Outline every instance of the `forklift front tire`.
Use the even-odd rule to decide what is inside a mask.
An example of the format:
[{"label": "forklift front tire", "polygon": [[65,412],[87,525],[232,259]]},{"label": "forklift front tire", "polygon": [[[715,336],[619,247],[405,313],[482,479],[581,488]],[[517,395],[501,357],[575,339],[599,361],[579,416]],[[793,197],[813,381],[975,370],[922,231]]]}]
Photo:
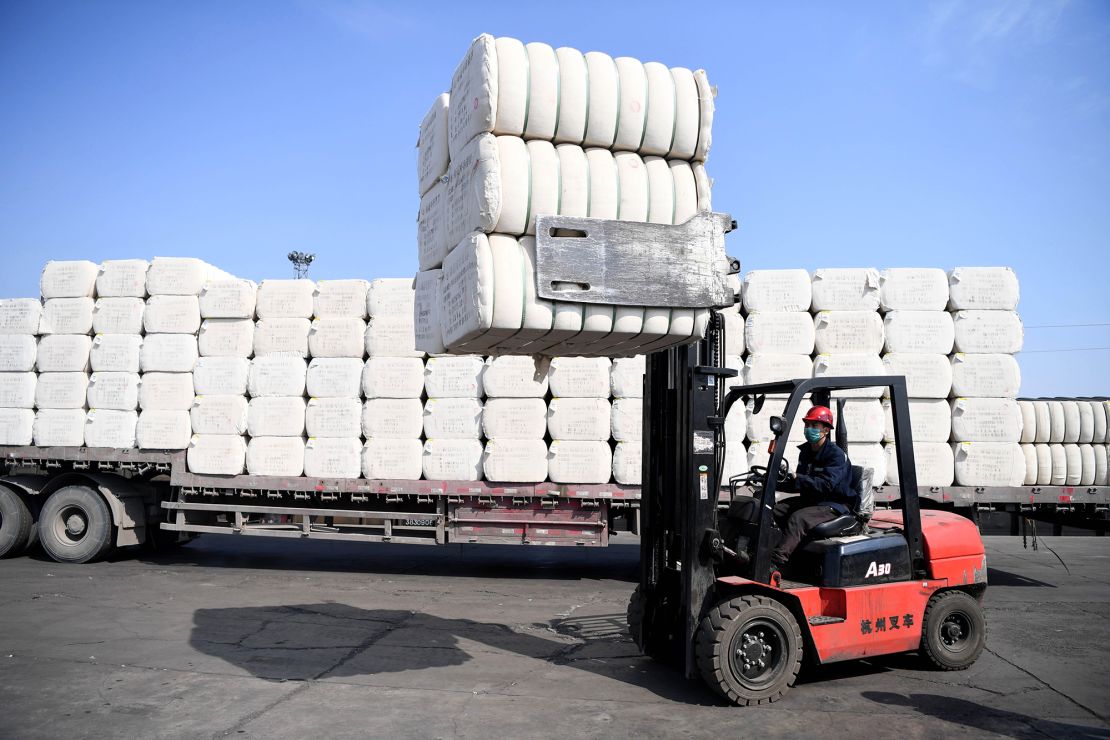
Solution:
[{"label": "forklift front tire", "polygon": [[974,597],[964,592],[953,590],[935,594],[928,603],[924,613],[921,652],[934,667],[947,671],[963,670],[971,666],[980,655],[985,646],[986,626],[981,604]]},{"label": "forklift front tire", "polygon": [[632,595],[629,602],[626,613],[627,623],[630,635],[637,646],[643,649],[643,642],[642,638],[645,607],[645,600],[640,586],[637,586]]},{"label": "forklift front tire", "polygon": [[800,668],[803,652],[801,631],[792,613],[781,603],[771,598],[754,595],[745,595],[721,602],[702,619],[696,635],[696,657],[700,673],[707,684],[720,695],[734,704],[746,706],[770,703],[782,697],[793,684]]}]

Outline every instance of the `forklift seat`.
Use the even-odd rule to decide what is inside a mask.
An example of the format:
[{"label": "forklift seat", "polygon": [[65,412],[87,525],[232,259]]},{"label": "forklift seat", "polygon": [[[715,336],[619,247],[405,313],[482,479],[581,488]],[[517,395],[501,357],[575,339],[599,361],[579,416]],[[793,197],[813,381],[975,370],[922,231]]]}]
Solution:
[{"label": "forklift seat", "polygon": [[[831,520],[818,525],[808,532],[808,539],[816,540],[848,536],[859,534],[865,530],[865,525],[871,511],[863,512],[862,507],[858,507],[859,511],[841,515]],[[857,501],[863,502],[865,493],[869,492],[872,484],[872,470],[853,465],[851,469],[851,486],[858,496]]]}]

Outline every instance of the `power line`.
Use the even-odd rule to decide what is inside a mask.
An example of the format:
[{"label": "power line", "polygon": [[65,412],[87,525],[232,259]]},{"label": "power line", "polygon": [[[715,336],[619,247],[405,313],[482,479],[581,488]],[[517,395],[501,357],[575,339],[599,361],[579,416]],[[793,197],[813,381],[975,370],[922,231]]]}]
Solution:
[{"label": "power line", "polygon": [[1068,328],[1076,328],[1103,327],[1110,326],[1110,323],[1088,323],[1084,324],[1069,324],[1047,325],[1027,326],[1023,327],[1026,329],[1045,329]]},{"label": "power line", "polygon": [[1090,348],[1072,348],[1056,349],[1034,350],[1022,350],[1020,354],[1036,353],[1067,352],[1105,351],[1110,350],[1110,347],[1092,347]]}]

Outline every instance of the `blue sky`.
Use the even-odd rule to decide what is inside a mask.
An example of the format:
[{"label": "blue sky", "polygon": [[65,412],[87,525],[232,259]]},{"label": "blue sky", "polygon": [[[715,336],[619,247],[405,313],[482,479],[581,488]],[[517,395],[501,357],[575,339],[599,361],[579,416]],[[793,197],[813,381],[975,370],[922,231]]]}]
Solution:
[{"label": "blue sky", "polygon": [[[314,251],[316,278],[400,276],[415,270],[415,141],[422,114],[449,79],[472,37],[483,32],[706,69],[719,92],[709,173],[715,178],[714,206],[732,213],[742,226],[728,244],[747,269],[784,267],[1012,265],[1020,275],[1028,351],[1110,346],[1110,3],[1091,1],[964,2],[614,3],[505,4],[323,2],[140,2],[54,3],[0,1],[0,243],[5,259],[0,297],[34,295],[44,260],[196,255],[250,279],[289,276],[288,250]],[[1023,352],[1024,393],[1032,395],[1108,395],[1110,352]],[[1103,326],[1043,329],[1032,327],[1074,324]]]}]

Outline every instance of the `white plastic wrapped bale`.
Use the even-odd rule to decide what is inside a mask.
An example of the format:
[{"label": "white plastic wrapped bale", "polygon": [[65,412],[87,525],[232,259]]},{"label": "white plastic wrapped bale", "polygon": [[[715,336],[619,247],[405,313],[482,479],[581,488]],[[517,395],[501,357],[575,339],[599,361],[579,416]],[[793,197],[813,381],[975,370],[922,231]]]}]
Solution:
[{"label": "white plastic wrapped bale", "polygon": [[[926,399],[910,398],[908,402],[910,414],[910,429],[914,443],[947,443],[951,437],[952,421],[952,413],[949,401],[942,399]],[[895,433],[893,419],[892,402],[885,398],[882,402],[884,413],[884,441],[895,443]]]},{"label": "white plastic wrapped bale", "polygon": [[731,308],[720,312],[725,332],[725,341],[723,346],[724,354],[729,355],[740,355],[746,351],[746,319],[740,313],[738,304]]},{"label": "white plastic wrapped bale", "polygon": [[[813,362],[813,377],[858,376],[886,376],[886,367],[878,354],[819,354]],[[886,392],[885,386],[873,386],[866,388],[834,391],[832,395],[838,397],[881,398]]]},{"label": "white plastic wrapped bale", "polygon": [[[913,447],[916,477],[918,486],[931,487],[940,487],[951,486],[954,481],[954,455],[952,446],[948,443],[932,442],[921,442],[914,440]],[[886,482],[896,487],[900,483],[896,444],[885,445],[887,460],[887,473]]]},{"label": "white plastic wrapped bale", "polygon": [[618,442],[641,441],[643,434],[643,399],[619,398],[612,401],[611,428],[611,437]]},{"label": "white plastic wrapped bale", "polygon": [[379,278],[369,282],[365,297],[367,313],[370,317],[391,316],[412,316],[415,296],[412,278]]},{"label": "white plastic wrapped bale", "polygon": [[429,398],[479,398],[484,395],[484,382],[485,360],[481,356],[469,356],[437,357],[429,358],[424,366],[423,385]]},{"label": "white plastic wrapped bale", "polygon": [[815,349],[818,354],[872,354],[877,355],[882,352],[885,342],[883,317],[875,311],[821,311],[815,315]]},{"label": "white plastic wrapped bale", "polygon": [[132,297],[141,299],[146,297],[146,281],[149,264],[146,260],[138,259],[124,259],[120,260],[106,260],[100,264],[95,283],[96,293],[100,298],[113,297]]},{"label": "white plastic wrapped bale", "polygon": [[299,437],[305,435],[305,421],[306,403],[304,398],[299,397],[275,397],[253,398],[248,403],[248,435],[253,436],[292,436]]},{"label": "white plastic wrapped bale", "polygon": [[601,52],[582,53],[566,47],[555,50],[541,42],[525,44],[515,39],[484,34],[475,39],[452,76],[446,127],[451,161],[458,159],[466,143],[481,133],[491,132],[547,141],[583,143],[589,146],[633,150],[679,160],[704,160],[710,147],[714,95],[704,71],[641,62],[628,57],[613,58]]},{"label": "white plastic wrapped bale", "polygon": [[305,471],[306,444],[304,438],[297,436],[276,437],[258,436],[250,439],[246,446],[245,459],[247,473],[251,475],[293,477],[301,476]]},{"label": "white plastic wrapped bale", "polygon": [[303,396],[306,388],[307,364],[303,358],[292,355],[269,355],[262,357],[258,357],[251,361],[247,386],[250,397]]},{"label": "white plastic wrapped bale", "polygon": [[450,95],[442,92],[434,101],[421,122],[417,146],[418,153],[417,160],[418,191],[422,196],[446,173],[449,161],[448,134],[448,115]]},{"label": "white plastic wrapped bale", "polygon": [[146,290],[149,295],[199,295],[208,281],[235,279],[233,276],[196,258],[166,257],[155,257],[151,262],[146,274]]},{"label": "white plastic wrapped bale", "polygon": [[68,261],[51,261],[46,262],[40,277],[40,293],[43,299],[70,298],[91,298],[95,293],[97,276],[100,268],[96,263],[82,260]]},{"label": "white plastic wrapped bale", "polygon": [[368,320],[364,337],[365,353],[371,357],[423,357],[423,351],[416,349],[415,336],[415,322],[411,309],[407,314],[390,314],[379,316],[373,316]]},{"label": "white plastic wrapped bale", "polygon": [[209,435],[193,435],[189,443],[187,454],[187,466],[191,472],[200,474],[221,475],[242,475],[245,471],[246,440],[241,435]]},{"label": "white plastic wrapped bale", "polygon": [[125,449],[137,447],[137,430],[138,414],[134,411],[99,409],[91,409],[86,413],[84,437],[86,447]]},{"label": "white plastic wrapped bale", "polygon": [[[1059,445],[1039,444],[1035,444],[1037,459],[1037,485],[1051,485],[1053,480],[1054,450]],[[1059,453],[1062,455],[1062,448]]]},{"label": "white plastic wrapped bale", "polygon": [[30,409],[0,408],[0,445],[25,446],[32,444],[35,412]]},{"label": "white plastic wrapped bale", "polygon": [[192,431],[197,434],[245,434],[248,426],[248,399],[241,395],[197,395],[189,412]]},{"label": "white plastic wrapped bale", "polygon": [[507,439],[492,439],[486,442],[482,462],[483,474],[486,480],[509,483],[540,483],[548,478],[548,445],[542,438]]},{"label": "white plastic wrapped bale", "polygon": [[615,398],[642,398],[644,391],[644,379],[646,368],[646,358],[643,354],[628,358],[616,358],[612,360],[610,372],[610,393]]},{"label": "white plastic wrapped bale", "polygon": [[143,338],[137,335],[123,334],[102,334],[92,338],[89,360],[89,368],[94,372],[104,371],[115,372],[139,372],[141,349]]},{"label": "white plastic wrapped bale", "polygon": [[179,450],[186,449],[189,445],[192,434],[191,419],[188,411],[164,409],[147,409],[139,413],[135,429],[136,445],[142,449],[168,449]]},{"label": "white plastic wrapped bale", "polygon": [[430,354],[442,354],[447,350],[443,344],[440,315],[440,298],[442,290],[442,269],[432,269],[418,272],[415,278],[414,319],[415,349]]},{"label": "white plastic wrapped bale", "polygon": [[887,375],[903,375],[906,379],[908,397],[913,398],[947,399],[952,389],[953,366],[947,355],[904,353],[888,353],[881,358]]},{"label": "white plastic wrapped bale", "polygon": [[86,400],[89,376],[83,372],[49,372],[39,374],[35,390],[35,407],[42,409],[46,408],[79,409],[86,408]]},{"label": "white plastic wrapped bale", "polygon": [[484,447],[480,439],[429,439],[423,444],[422,467],[424,478],[431,480],[451,480],[466,481],[481,480],[483,475],[482,462]]},{"label": "white plastic wrapped bale", "polygon": [[0,334],[0,372],[25,372],[32,371],[36,368],[37,344],[36,337],[31,335],[5,334]]},{"label": "white plastic wrapped bale", "polygon": [[1103,486],[1110,484],[1110,445],[1094,445],[1096,475],[1095,476],[1094,485]]},{"label": "white plastic wrapped bale", "polygon": [[363,406],[361,400],[356,398],[310,398],[307,404],[305,418],[305,427],[309,438],[359,438],[363,434],[361,421]]},{"label": "white plastic wrapped bale", "polygon": [[[767,396],[759,412],[754,412],[755,404],[754,399],[747,402],[743,410],[746,420],[745,426],[747,439],[754,442],[768,442],[773,436],[769,426],[771,417],[783,415],[786,405],[786,397]],[[787,445],[796,445],[804,441],[804,428],[803,417],[807,409],[804,404],[800,411],[796,416],[785,440]],[[727,439],[732,440],[736,439],[731,430],[726,428]],[[734,414],[730,413],[728,419],[732,419]]]},{"label": "white plastic wrapped bale", "polygon": [[[748,451],[743,441],[731,436],[727,439],[732,440],[727,444],[722,473],[722,486],[727,488],[732,477],[743,474],[749,470],[748,461]],[[640,457],[642,465],[642,447]],[[636,443],[622,443],[626,444],[638,444]],[[616,457],[616,449],[613,456]],[[616,470],[616,464],[613,469]]]},{"label": "white plastic wrapped bale", "polygon": [[553,440],[601,441],[610,439],[611,434],[611,419],[612,411],[610,401],[604,398],[591,398],[555,397],[548,402],[548,433]]},{"label": "white plastic wrapped bale", "polygon": [[954,454],[954,472],[956,484],[962,486],[991,487],[1023,486],[1025,475],[1025,460],[1019,444],[1015,442],[958,442],[953,444]]},{"label": "white plastic wrapped bale", "polygon": [[885,350],[889,353],[948,354],[952,352],[954,341],[954,331],[952,315],[942,311],[891,310],[884,316]]},{"label": "white plastic wrapped bale", "polygon": [[958,267],[948,272],[949,292],[950,296],[948,308],[952,310],[976,309],[1014,311],[1020,296],[1017,276],[1010,267]]},{"label": "white plastic wrapped bale", "polygon": [[1093,485],[1096,473],[1095,466],[1095,454],[1092,445],[1088,444],[1080,444],[1076,446],[1080,455],[1081,467],[1081,475],[1077,485],[1082,486],[1089,486]]},{"label": "white plastic wrapped bale", "polygon": [[1017,313],[1010,311],[982,310],[962,310],[954,313],[954,335],[956,351],[966,353],[1015,353],[1020,351],[1023,343],[1023,325]]},{"label": "white plastic wrapped bale", "polygon": [[147,299],[143,320],[144,330],[148,333],[194,334],[200,329],[201,317],[198,297],[194,295],[152,295]]},{"label": "white plastic wrapped bale", "polygon": [[375,438],[398,439],[419,439],[423,431],[423,404],[419,398],[374,398],[364,401],[361,415],[362,435],[368,439]]},{"label": "white plastic wrapped bale", "polygon": [[848,442],[847,455],[852,465],[871,469],[873,473],[872,480],[874,485],[878,485],[888,477],[888,461],[883,445],[879,443],[860,443]]},{"label": "white plastic wrapped bale", "polygon": [[612,451],[607,441],[553,440],[549,446],[548,460],[549,478],[553,483],[582,484],[600,484],[609,482],[612,472]]},{"label": "white plastic wrapped bale", "polygon": [[197,337],[187,334],[148,334],[143,339],[140,352],[140,368],[142,372],[172,372],[191,373],[196,366],[199,355]]},{"label": "white plastic wrapped bale", "polygon": [[401,480],[420,480],[422,473],[422,463],[424,444],[419,438],[394,438],[374,437],[366,440],[361,455],[363,477],[370,479]]},{"label": "white plastic wrapped bale", "polygon": [[[379,398],[420,398],[424,389],[425,368],[423,360],[417,358],[371,357],[366,360],[362,374],[361,384],[364,397],[368,399]],[[481,395],[475,392],[474,396]]]},{"label": "white plastic wrapped bale", "polygon": [[1047,408],[1049,422],[1048,427],[1048,438],[1046,441],[1053,444],[1058,444],[1064,442],[1066,432],[1065,413],[1065,409],[1063,403],[1058,400],[1049,400],[1044,402]]},{"label": "white plastic wrapped bale", "polygon": [[96,299],[93,310],[92,330],[98,334],[141,334],[143,330],[143,319],[145,304],[141,298],[131,297],[102,297]]},{"label": "white plastic wrapped bale", "polygon": [[1021,380],[1020,369],[1016,360],[1011,354],[969,354],[957,353],[952,358],[952,394],[957,397],[977,397],[1014,398],[1019,394]]},{"label": "white plastic wrapped bale", "polygon": [[812,278],[812,301],[811,308],[814,312],[825,311],[877,311],[880,303],[880,276],[875,268],[824,268],[814,271]]},{"label": "white plastic wrapped bale", "polygon": [[324,478],[355,479],[360,477],[361,469],[361,455],[363,444],[361,439],[356,436],[347,438],[310,438],[305,446],[304,463],[304,474],[309,477]]},{"label": "white plastic wrapped bale", "polygon": [[37,375],[33,372],[1,372],[0,377],[0,408],[34,408]]},{"label": "white plastic wrapped bale", "polygon": [[549,387],[552,395],[557,398],[597,398],[608,399],[610,391],[610,372],[612,364],[608,358],[566,357],[553,357],[548,370]]},{"label": "white plastic wrapped bale", "polygon": [[199,306],[202,318],[241,319],[254,319],[257,291],[257,285],[250,280],[240,279],[210,280],[204,284],[199,297]]},{"label": "white plastic wrapped bale", "polygon": [[[642,479],[642,442],[637,441],[633,442],[619,442],[614,446],[613,455],[613,478],[618,484],[627,485],[641,485]],[[743,445],[738,442],[736,446],[743,452]]]},{"label": "white plastic wrapped bale", "polygon": [[483,402],[476,398],[429,398],[424,406],[423,419],[424,434],[429,439],[476,439],[481,437]]},{"label": "white plastic wrapped bale", "polygon": [[360,394],[361,379],[364,363],[361,359],[349,358],[315,358],[309,361],[306,378],[306,392],[310,397],[323,398],[358,398]]},{"label": "white plastic wrapped bale", "polygon": [[168,410],[189,411],[195,398],[192,373],[173,373],[151,372],[142,374],[139,392],[139,407],[143,410]]},{"label": "white plastic wrapped bale", "polygon": [[485,394],[490,397],[509,398],[542,398],[546,395],[549,383],[546,368],[543,363],[530,356],[521,356],[508,355],[499,357],[492,357],[487,360],[482,377]]},{"label": "white plastic wrapped bale", "polygon": [[35,414],[33,428],[33,443],[37,446],[43,447],[58,446],[70,446],[79,447],[84,445],[86,411],[82,409],[40,409]]},{"label": "white plastic wrapped bale", "polygon": [[1033,400],[1033,404],[1035,419],[1035,436],[1033,441],[1038,444],[1046,444],[1050,442],[1051,432],[1051,413],[1049,407],[1049,402],[1044,400]]},{"label": "white plastic wrapped bale", "polygon": [[815,344],[815,328],[813,318],[806,312],[787,311],[779,312],[755,311],[747,316],[744,328],[746,348],[753,354],[783,354],[808,355],[813,353]]},{"label": "white plastic wrapped bale", "polygon": [[1110,441],[1107,436],[1108,430],[1108,422],[1105,410],[1105,404],[1100,401],[1088,401],[1090,407],[1092,418],[1092,443],[1097,444],[1104,444]]},{"label": "white plastic wrapped bale", "polygon": [[1021,448],[1025,464],[1025,474],[1024,485],[1029,486],[1036,485],[1038,477],[1038,459],[1037,446],[1030,443],[1022,443]]},{"label": "white plastic wrapped bale", "polygon": [[[886,426],[883,405],[881,400],[877,398],[846,398],[844,406],[844,419],[847,438],[850,444],[861,443],[877,443],[883,440]],[[834,415],[839,411],[839,405],[834,402],[832,408]],[[885,480],[885,476],[876,476],[875,480]]]},{"label": "white plastic wrapped bale", "polygon": [[137,410],[139,402],[140,373],[114,372],[94,372],[89,377],[87,389],[87,404],[89,408],[123,410]]},{"label": "white plastic wrapped bale", "polygon": [[35,366],[40,373],[67,372],[84,372],[89,368],[93,339],[86,335],[67,335],[45,335],[39,339],[37,351],[34,356]]},{"label": "white plastic wrapped bale", "polygon": [[957,398],[952,400],[952,441],[957,442],[1019,442],[1021,437],[1022,423],[1021,411],[1016,400],[1000,398]]},{"label": "white plastic wrapped bale", "polygon": [[1076,402],[1079,415],[1079,430],[1078,443],[1083,444],[1091,444],[1094,434],[1094,420],[1090,404],[1086,401],[1080,400]]},{"label": "white plastic wrapped bale", "polygon": [[482,426],[483,436],[488,439],[543,439],[547,430],[547,405],[542,398],[490,398],[485,401],[482,414]]},{"label": "white plastic wrapped bale", "polygon": [[198,337],[198,350],[201,357],[235,357],[248,358],[253,354],[254,334],[254,322],[247,318],[215,318],[203,320]]},{"label": "white plastic wrapped bale", "polygon": [[193,375],[195,394],[200,395],[246,395],[251,361],[245,358],[225,357],[198,358]]},{"label": "white plastic wrapped bale", "polygon": [[269,318],[256,321],[253,352],[256,357],[277,354],[293,354],[305,358],[309,357],[308,337],[310,329],[310,321],[306,318]]},{"label": "white plastic wrapped bale", "polygon": [[1053,485],[1061,485],[1074,486],[1078,485],[1081,477],[1081,455],[1077,445],[1069,444],[1058,445],[1062,452],[1062,464],[1056,464],[1057,458],[1053,460],[1054,464]]},{"label": "white plastic wrapped bale", "polygon": [[948,277],[944,271],[938,268],[890,268],[880,272],[880,308],[884,311],[902,310],[919,311],[944,311],[947,307],[949,299]]},{"label": "white plastic wrapped bale", "polygon": [[42,305],[39,300],[30,298],[17,298],[13,299],[0,299],[0,335],[19,334],[33,335],[38,334],[42,312]]},{"label": "white plastic wrapped bale", "polygon": [[417,245],[419,270],[428,271],[440,267],[453,245],[448,238],[450,226],[447,222],[447,184],[441,181],[433,185],[420,199],[417,220]]},{"label": "white plastic wrapped bale", "polygon": [[308,340],[310,354],[314,357],[325,358],[350,358],[363,359],[367,323],[363,319],[350,317],[328,317],[314,319],[311,325]]},{"label": "white plastic wrapped bale", "polygon": [[315,284],[312,280],[304,279],[265,279],[259,284],[256,300],[256,314],[259,319],[290,318],[298,318],[309,319],[313,316]]},{"label": "white plastic wrapped bale", "polygon": [[785,270],[755,270],[745,273],[742,284],[742,301],[744,310],[750,314],[754,312],[808,312],[812,304],[812,284],[808,272],[802,269],[787,269]]},{"label": "white plastic wrapped bale", "polygon": [[39,333],[44,335],[53,334],[89,334],[93,327],[93,316],[94,300],[90,298],[55,298],[44,301]]},{"label": "white plastic wrapped bale", "polygon": [[1061,400],[1060,405],[1063,412],[1064,426],[1064,432],[1062,440],[1063,444],[1074,444],[1079,442],[1081,428],[1079,404],[1073,400]]},{"label": "white plastic wrapped bale", "polygon": [[813,362],[808,354],[784,354],[757,353],[748,355],[744,363],[743,383],[750,385],[813,377]]},{"label": "white plastic wrapped bale", "polygon": [[1036,414],[1033,402],[1028,400],[1020,400],[1017,402],[1021,415],[1022,425],[1022,429],[1019,441],[1023,444],[1033,444],[1036,438]]},{"label": "white plastic wrapped bale", "polygon": [[324,280],[316,281],[313,299],[313,314],[315,318],[346,318],[365,319],[367,315],[367,294],[369,282],[362,279],[342,279],[338,280]]}]

